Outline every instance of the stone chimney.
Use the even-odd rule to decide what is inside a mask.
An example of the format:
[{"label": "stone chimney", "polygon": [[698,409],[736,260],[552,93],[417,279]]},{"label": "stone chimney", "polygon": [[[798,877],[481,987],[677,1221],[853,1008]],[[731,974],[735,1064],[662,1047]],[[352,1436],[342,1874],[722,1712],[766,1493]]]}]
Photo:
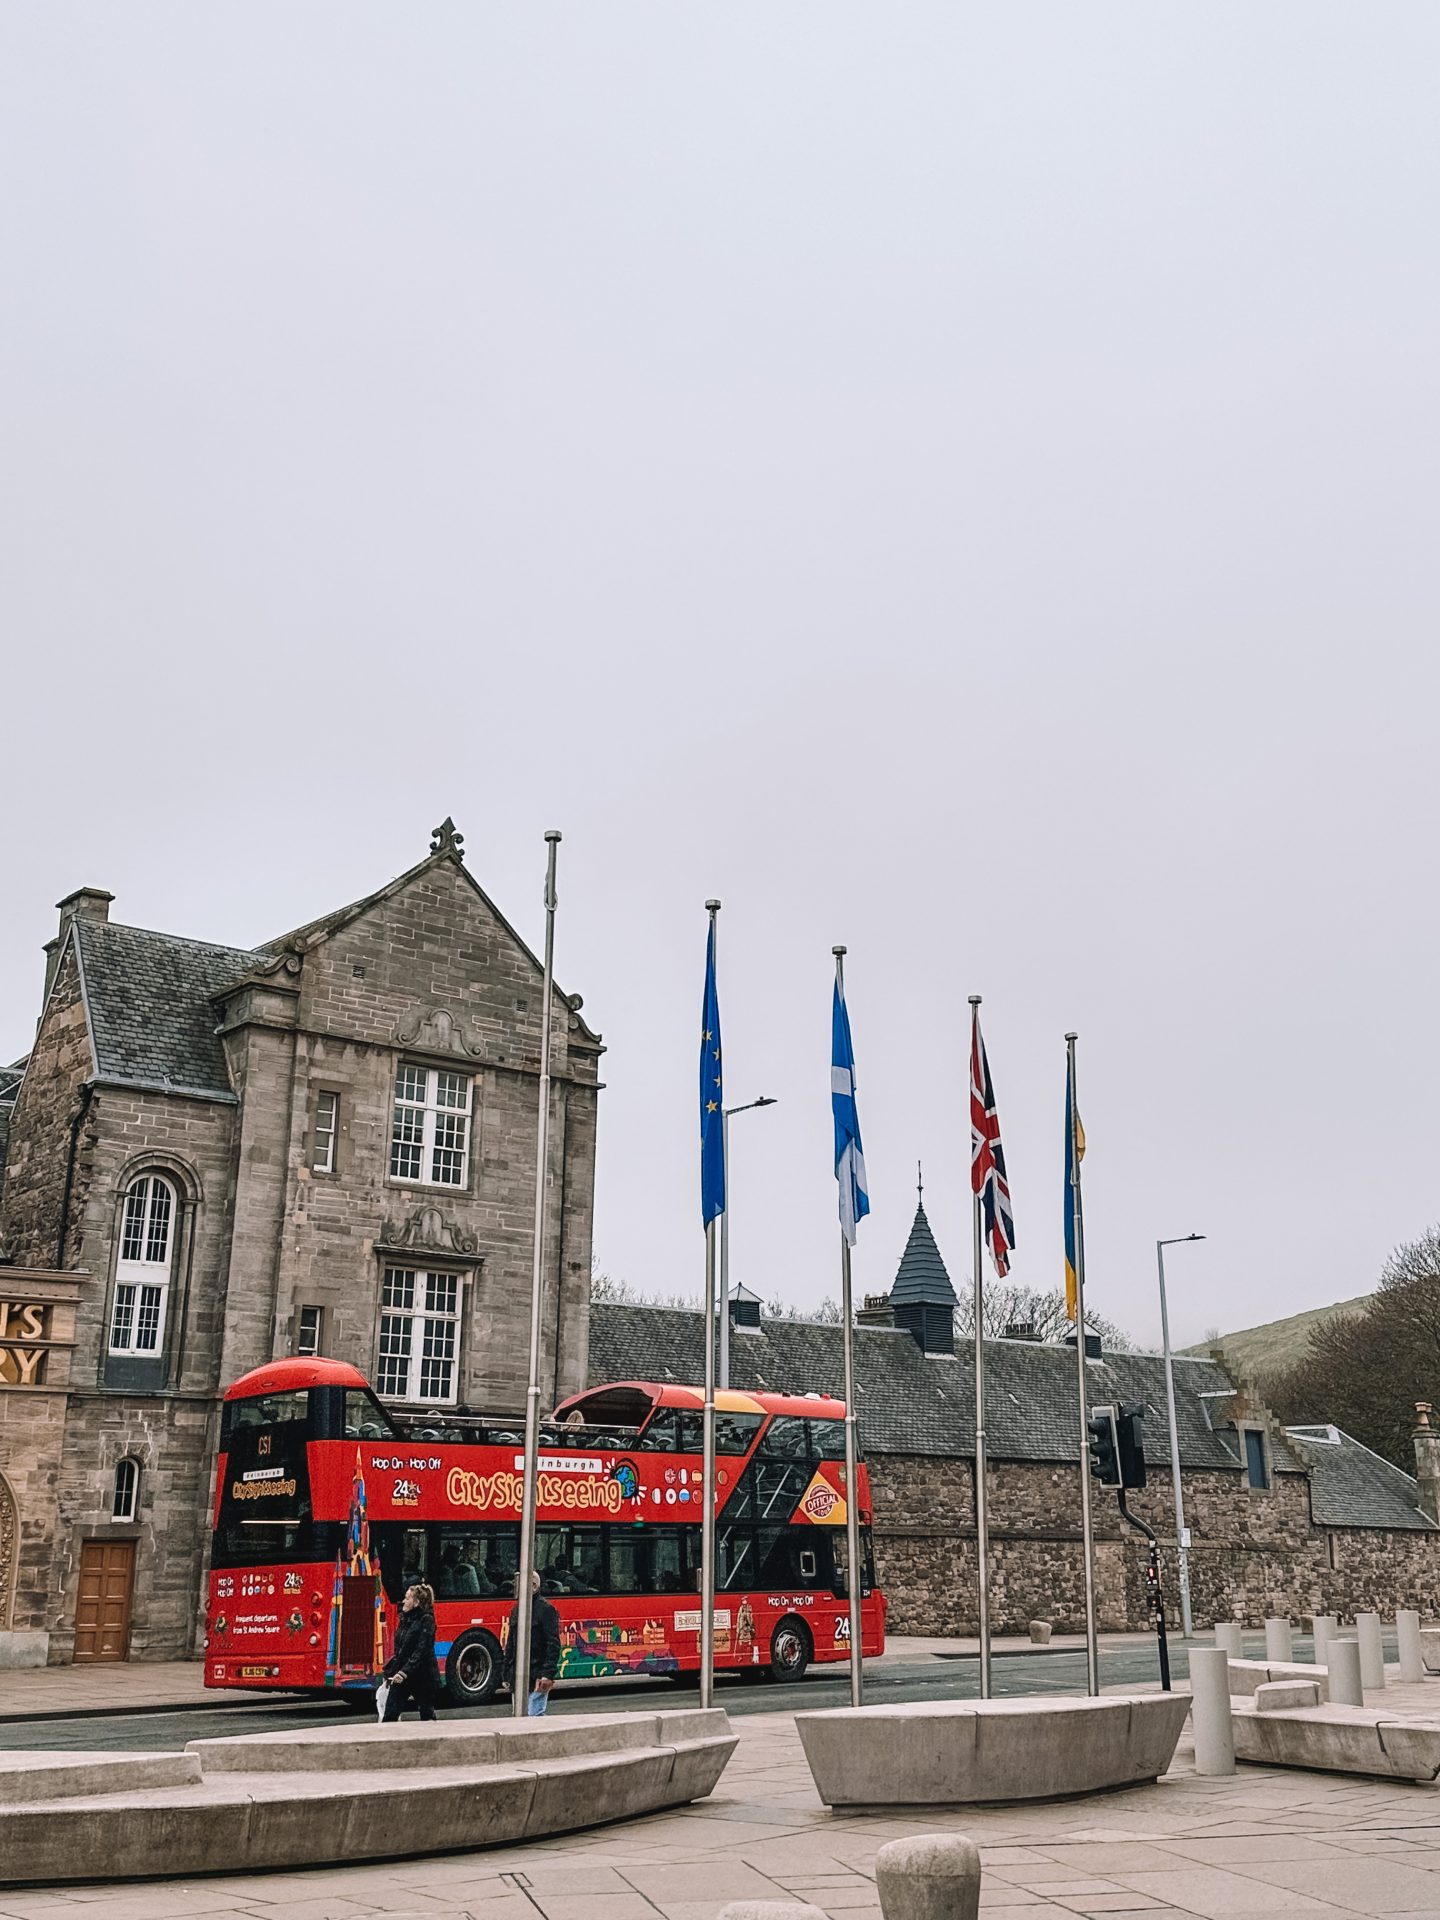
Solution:
[{"label": "stone chimney", "polygon": [[1416,1424],[1412,1436],[1415,1453],[1419,1503],[1424,1512],[1433,1520],[1440,1524],[1440,1434],[1431,1427],[1432,1403],[1419,1402],[1415,1404]]},{"label": "stone chimney", "polygon": [[115,896],[104,889],[81,887],[62,899],[57,905],[60,916],[57,936],[45,945],[46,965],[44,996],[47,1000],[52,986],[62,944],[70,922],[77,917],[105,923],[109,917],[109,906]]}]

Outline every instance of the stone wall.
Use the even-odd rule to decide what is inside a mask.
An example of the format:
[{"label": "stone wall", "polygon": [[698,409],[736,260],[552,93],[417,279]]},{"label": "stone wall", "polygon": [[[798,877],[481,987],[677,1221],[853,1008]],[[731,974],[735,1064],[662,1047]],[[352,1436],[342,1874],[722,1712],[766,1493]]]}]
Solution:
[{"label": "stone wall", "polygon": [[[1253,1492],[1238,1470],[1184,1475],[1193,1619],[1202,1627],[1232,1617],[1257,1627],[1270,1614],[1291,1617],[1415,1606],[1430,1614],[1440,1610],[1440,1533],[1321,1528],[1310,1517],[1308,1479],[1301,1473],[1276,1473],[1270,1492]],[[870,1455],[869,1464],[874,1502],[876,1575],[890,1599],[889,1631],[929,1635],[973,1634],[977,1629],[977,1561],[971,1460]],[[989,1472],[991,1626],[996,1633],[1022,1633],[1031,1618],[1049,1618],[1061,1632],[1084,1629],[1084,1585],[1078,1468],[1059,1463],[1006,1463]],[[1113,1490],[1092,1486],[1097,1616],[1102,1630],[1141,1630],[1150,1624],[1146,1580],[1148,1543],[1121,1525]],[[1179,1617],[1171,1483],[1155,1480],[1128,1503],[1161,1537],[1162,1582],[1172,1623]]]},{"label": "stone wall", "polygon": [[[89,1037],[73,944],[66,952],[54,980],[10,1124],[0,1220],[6,1256],[18,1265],[40,1268],[56,1266],[72,1126],[81,1109],[81,1087],[92,1071]],[[84,1205],[84,1170],[77,1167],[71,1178],[70,1214]],[[71,1267],[83,1263],[68,1235],[64,1262]],[[77,1138],[77,1162],[84,1143]]]}]

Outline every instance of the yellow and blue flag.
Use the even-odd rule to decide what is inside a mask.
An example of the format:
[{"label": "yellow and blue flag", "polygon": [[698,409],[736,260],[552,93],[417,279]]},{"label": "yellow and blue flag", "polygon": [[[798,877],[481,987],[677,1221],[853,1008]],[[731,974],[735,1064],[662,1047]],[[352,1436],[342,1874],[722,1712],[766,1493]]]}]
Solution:
[{"label": "yellow and blue flag", "polygon": [[726,1174],[724,1144],[722,1053],[716,975],[715,923],[712,916],[708,938],[699,1063],[699,1097],[702,1215],[705,1227],[726,1208]]},{"label": "yellow and blue flag", "polygon": [[1076,1106],[1072,1068],[1067,1064],[1065,1143],[1064,1230],[1065,1250],[1065,1290],[1067,1315],[1073,1322],[1078,1318],[1076,1222],[1080,1163],[1085,1153],[1085,1137]]}]

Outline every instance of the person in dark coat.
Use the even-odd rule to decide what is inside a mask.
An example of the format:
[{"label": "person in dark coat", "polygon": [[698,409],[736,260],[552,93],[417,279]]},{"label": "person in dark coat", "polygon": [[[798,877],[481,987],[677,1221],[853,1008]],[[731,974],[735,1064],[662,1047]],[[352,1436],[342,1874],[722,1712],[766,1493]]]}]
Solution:
[{"label": "person in dark coat", "polygon": [[406,1591],[397,1628],[394,1652],[383,1670],[390,1687],[383,1716],[384,1723],[398,1721],[405,1710],[415,1706],[422,1721],[436,1720],[435,1704],[441,1685],[435,1650],[436,1629],[433,1590],[424,1583],[413,1584]]},{"label": "person in dark coat", "polygon": [[[544,1716],[557,1677],[561,1651],[559,1615],[555,1607],[540,1592],[540,1575],[532,1573],[532,1584],[528,1716]],[[516,1656],[518,1632],[518,1574],[515,1581],[517,1603],[511,1614],[506,1645],[505,1678],[512,1688],[516,1685]]]}]

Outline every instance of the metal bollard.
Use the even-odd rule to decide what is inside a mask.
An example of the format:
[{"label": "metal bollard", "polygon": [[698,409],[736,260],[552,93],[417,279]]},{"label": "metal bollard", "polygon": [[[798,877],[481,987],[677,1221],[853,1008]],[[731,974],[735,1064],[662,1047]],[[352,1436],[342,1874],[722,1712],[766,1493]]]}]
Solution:
[{"label": "metal bollard", "polygon": [[1293,1638],[1290,1620],[1284,1618],[1272,1617],[1265,1620],[1266,1661],[1273,1663],[1286,1664],[1293,1662]]},{"label": "metal bollard", "polygon": [[1314,1646],[1313,1657],[1315,1664],[1321,1666],[1326,1665],[1328,1644],[1335,1635],[1338,1628],[1337,1616],[1315,1615],[1312,1620]]},{"label": "metal bollard", "polygon": [[827,1920],[823,1911],[810,1903],[785,1900],[779,1901],[746,1899],[730,1903],[720,1910],[718,1920]]},{"label": "metal bollard", "polygon": [[981,1884],[981,1864],[977,1848],[963,1837],[947,1833],[930,1833],[892,1841],[879,1848],[874,1865],[883,1920],[977,1920]]},{"label": "metal bollard", "polygon": [[1356,1626],[1361,1662],[1362,1686],[1366,1689],[1383,1689],[1386,1684],[1382,1634],[1380,1616],[1373,1612],[1361,1612],[1356,1614]]},{"label": "metal bollard", "polygon": [[1414,1609],[1397,1610],[1396,1617],[1400,1678],[1403,1684],[1423,1681],[1426,1677],[1420,1635],[1420,1613]]},{"label": "metal bollard", "polygon": [[1327,1650],[1328,1686],[1330,1704],[1364,1706],[1364,1700],[1361,1672],[1361,1657],[1359,1643],[1354,1637],[1337,1635],[1329,1641]]},{"label": "metal bollard", "polygon": [[1229,1673],[1229,1656],[1223,1647],[1192,1649],[1189,1660],[1196,1773],[1203,1776],[1232,1775],[1235,1771],[1235,1763]]}]

